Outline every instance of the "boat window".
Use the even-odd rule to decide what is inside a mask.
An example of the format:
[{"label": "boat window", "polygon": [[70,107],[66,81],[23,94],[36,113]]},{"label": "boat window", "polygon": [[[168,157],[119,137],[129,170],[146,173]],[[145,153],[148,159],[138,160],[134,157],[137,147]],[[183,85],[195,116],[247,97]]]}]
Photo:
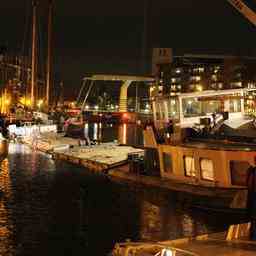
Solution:
[{"label": "boat window", "polygon": [[165,172],[169,172],[167,173],[173,172],[172,167],[172,155],[169,153],[164,152],[163,155],[164,173]]},{"label": "boat window", "polygon": [[196,98],[186,98],[182,100],[182,106],[184,113],[184,117],[188,117],[205,116],[208,114],[211,114],[215,112],[219,112],[221,108],[221,106],[220,101],[212,100],[199,100]]},{"label": "boat window", "polygon": [[171,98],[170,98],[168,102],[168,116],[169,120],[171,118],[178,118],[179,114],[178,116],[179,113],[178,112],[178,106],[179,104],[177,98],[173,98],[175,97]]},{"label": "boat window", "polygon": [[241,100],[239,99],[233,99],[235,100],[230,100],[229,103],[229,112],[233,113],[237,112],[241,112]]},{"label": "boat window", "polygon": [[247,181],[248,169],[249,169],[250,165],[248,162],[244,161],[239,161],[233,160],[231,161],[230,162],[231,180],[232,185],[245,186],[247,185]]},{"label": "boat window", "polygon": [[200,159],[200,163],[201,175],[202,179],[210,181],[214,181],[214,174],[213,161],[209,159],[202,159],[204,158]]},{"label": "boat window", "polygon": [[185,176],[194,177],[196,176],[195,163],[195,161],[193,157],[191,156],[184,156],[184,162]]},{"label": "boat window", "polygon": [[160,109],[160,105],[157,101],[155,104],[156,110],[155,112],[156,116],[156,120],[160,120],[161,118],[161,114],[160,116],[161,110]]}]

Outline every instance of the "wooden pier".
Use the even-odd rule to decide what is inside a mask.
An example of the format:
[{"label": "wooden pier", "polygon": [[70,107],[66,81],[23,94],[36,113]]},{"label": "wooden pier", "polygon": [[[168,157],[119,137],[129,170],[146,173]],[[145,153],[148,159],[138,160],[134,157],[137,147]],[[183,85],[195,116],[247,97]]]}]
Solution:
[{"label": "wooden pier", "polygon": [[143,154],[145,150],[136,148],[129,146],[121,146],[114,142],[97,144],[88,146],[80,146],[78,141],[80,140],[61,136],[57,136],[57,134],[49,134],[41,137],[33,141],[33,138],[27,138],[23,139],[23,142],[31,147],[46,153],[51,154],[54,159],[67,161],[71,163],[83,166],[93,172],[105,173],[109,170],[123,165],[127,163],[128,159],[128,154],[134,153]]}]

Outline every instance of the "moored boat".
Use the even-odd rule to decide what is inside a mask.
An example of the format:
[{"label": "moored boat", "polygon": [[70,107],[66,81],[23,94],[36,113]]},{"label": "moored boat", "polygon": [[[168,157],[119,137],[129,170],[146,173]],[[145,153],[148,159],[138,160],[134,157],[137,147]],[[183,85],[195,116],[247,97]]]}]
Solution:
[{"label": "moored boat", "polygon": [[[146,124],[144,132],[145,147],[149,150],[154,150],[158,152],[160,171],[159,175],[165,182],[169,182],[173,190],[184,192],[182,197],[190,196],[194,196],[199,205],[223,209],[225,208],[240,209],[246,209],[248,204],[247,200],[248,196],[248,180],[256,175],[250,175],[255,172],[256,144],[256,131],[253,118],[248,117],[245,105],[246,95],[250,95],[254,90],[242,89],[237,90],[209,91],[191,94],[181,94],[177,96],[156,96],[152,98],[153,102],[154,124]],[[251,129],[245,129],[246,124]]]}]

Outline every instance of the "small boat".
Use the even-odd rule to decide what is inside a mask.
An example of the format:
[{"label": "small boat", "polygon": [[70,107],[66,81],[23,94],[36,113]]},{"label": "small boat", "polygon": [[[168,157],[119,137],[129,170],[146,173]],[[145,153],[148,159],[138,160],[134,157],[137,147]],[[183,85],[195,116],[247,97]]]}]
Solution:
[{"label": "small boat", "polygon": [[154,118],[154,123],[149,123],[145,125],[144,134],[144,145],[147,151],[156,151],[160,171],[159,174],[163,181],[168,182],[172,184],[173,190],[183,192],[181,197],[188,198],[192,198],[201,207],[205,206],[222,209],[247,209],[248,187],[248,179],[251,172],[256,172],[256,131],[254,118],[248,117],[249,108],[247,99],[251,99],[256,89],[233,89],[235,90],[211,91],[207,91],[195,93],[186,93],[174,96],[152,96],[152,102]]}]

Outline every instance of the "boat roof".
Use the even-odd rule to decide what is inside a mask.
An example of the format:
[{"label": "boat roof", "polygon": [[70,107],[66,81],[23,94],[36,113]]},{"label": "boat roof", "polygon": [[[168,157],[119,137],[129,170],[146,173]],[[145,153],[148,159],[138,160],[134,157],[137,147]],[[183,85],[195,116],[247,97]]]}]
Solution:
[{"label": "boat roof", "polygon": [[179,94],[178,97],[182,98],[199,97],[219,96],[224,95],[235,94],[247,92],[252,91],[256,91],[256,87],[255,89],[242,88],[240,89],[233,89],[215,90],[206,90],[201,92],[183,93]]},{"label": "boat roof", "polygon": [[205,98],[209,97],[209,100],[214,100],[210,97],[219,97],[227,95],[235,95],[240,94],[242,97],[243,93],[249,92],[256,91],[256,88],[250,88],[252,89],[246,88],[241,88],[239,89],[232,89],[214,90],[207,90],[199,92],[180,93],[178,93],[174,95],[164,95],[154,96],[155,99],[159,99],[178,98],[182,99],[189,98],[198,98],[196,99]]}]

